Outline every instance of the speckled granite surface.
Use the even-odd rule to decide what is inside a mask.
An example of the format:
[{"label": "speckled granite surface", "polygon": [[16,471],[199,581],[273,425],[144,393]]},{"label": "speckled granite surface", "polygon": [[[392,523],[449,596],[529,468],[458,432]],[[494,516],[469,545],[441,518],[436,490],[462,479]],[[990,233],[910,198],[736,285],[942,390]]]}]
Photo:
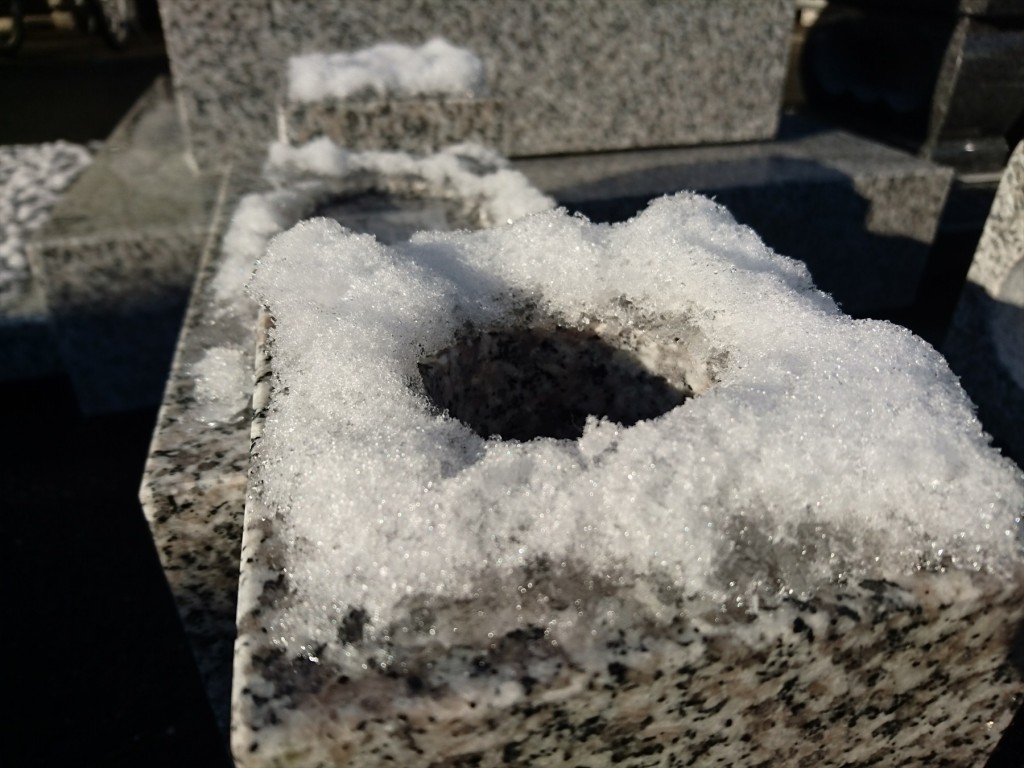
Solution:
[{"label": "speckled granite surface", "polygon": [[[254,507],[243,556],[261,564],[243,571],[240,637],[237,654],[234,753],[239,766],[431,765],[499,766],[620,764],[626,766],[738,765],[894,766],[898,765],[979,766],[998,741],[1024,691],[1019,657],[1007,658],[1023,613],[1021,587],[955,573],[912,577],[901,583],[868,581],[823,591],[810,600],[765,604],[752,614],[731,616],[713,607],[683,600],[669,607],[679,616],[668,624],[631,620],[630,588],[597,597],[585,610],[620,620],[595,621],[594,635],[581,647],[551,642],[540,620],[495,637],[432,638],[411,649],[359,647],[367,662],[357,673],[307,658],[285,657],[262,632],[258,614],[289,598],[287,578],[275,568],[274,514]],[[462,624],[475,605],[429,617],[442,627],[450,618]],[[381,651],[394,663],[383,668],[373,661]],[[542,596],[548,586],[538,579],[533,588]]]},{"label": "speckled granite surface", "polygon": [[754,228],[762,239],[780,253],[803,260],[809,266],[817,286],[831,294],[849,314],[879,316],[913,302],[953,175],[951,170],[848,133],[793,119],[784,119],[778,141],[727,147],[702,147],[519,160],[514,165],[561,204],[601,222],[626,220],[658,195],[689,189],[711,196],[728,207],[737,220]]},{"label": "speckled granite surface", "polygon": [[125,117],[87,171],[71,186],[29,248],[29,258],[52,313],[61,357],[71,377],[84,412],[114,411],[158,403],[219,185],[218,178],[197,175],[187,166],[179,121],[167,79],[157,81]]},{"label": "speckled granite surface", "polygon": [[1020,143],[1012,155],[1000,183],[994,203],[973,261],[943,351],[964,387],[978,406],[979,418],[1008,455],[1024,467],[1024,309],[1024,143]]},{"label": "speckled granite surface", "polygon": [[91,161],[92,153],[86,146],[65,142],[56,142],[48,144],[0,146],[0,380],[44,376],[58,371],[60,366],[50,325],[50,316],[38,282],[33,278],[26,255],[27,241],[46,221],[62,193]]},{"label": "speckled granite surface", "polygon": [[[510,586],[483,581],[470,600],[415,603],[376,641],[364,638],[361,617],[352,611],[337,621],[337,639],[289,655],[268,631],[268,620],[294,600],[284,534],[287,513],[265,505],[258,477],[250,486],[243,542],[233,700],[232,749],[239,767],[428,765],[435,766],[564,766],[803,765],[869,768],[904,765],[975,766],[983,763],[1024,698],[1024,651],[1018,631],[1024,616],[1024,561],[1010,579],[962,571],[918,572],[893,580],[862,580],[826,585],[804,599],[765,599],[754,607],[739,608],[676,592],[655,580],[599,578],[579,567],[532,565],[515,574],[521,598],[508,625],[496,632],[495,606]],[[273,390],[271,319],[264,314],[252,437],[254,455],[261,453],[262,420],[284,394]],[[567,598],[581,582],[594,585],[584,600]],[[579,629],[558,634],[561,622]]]},{"label": "speckled granite surface", "polygon": [[293,144],[301,144],[323,135],[340,145],[356,149],[399,150],[413,152],[425,152],[463,141],[468,141],[501,149],[503,145],[501,104],[495,100],[483,98],[422,97],[349,101],[330,100],[312,103],[284,102],[278,108],[280,126],[283,132],[281,139]]},{"label": "speckled granite surface", "polygon": [[[352,229],[375,232],[382,240],[403,239],[419,228],[471,227],[493,222],[489,198],[482,192],[462,197],[452,185],[403,173],[388,177],[357,171],[341,177],[295,174],[277,177],[275,187],[263,178],[230,173],[224,204],[214,224],[181,333],[145,469],[140,497],[154,540],[217,717],[226,733],[228,724],[240,548],[250,442],[252,374],[257,310],[242,288],[269,238],[313,213],[336,217]],[[385,205],[379,196],[403,198],[416,194],[440,204],[404,208]],[[470,164],[470,173],[485,177],[500,168]]]},{"label": "speckled granite surface", "polygon": [[434,0],[334,3],[251,0],[242,4],[221,5],[189,0],[161,0],[160,5],[175,86],[194,156],[203,167],[258,152],[275,133],[275,103],[288,56],[318,50],[355,50],[388,39],[411,44],[439,35],[478,54],[485,62],[491,96],[503,104],[501,130],[508,152],[517,155],[765,139],[775,132],[793,7],[790,0],[767,0],[755,4],[705,0],[649,0],[640,14],[630,5],[605,0],[477,3]]}]

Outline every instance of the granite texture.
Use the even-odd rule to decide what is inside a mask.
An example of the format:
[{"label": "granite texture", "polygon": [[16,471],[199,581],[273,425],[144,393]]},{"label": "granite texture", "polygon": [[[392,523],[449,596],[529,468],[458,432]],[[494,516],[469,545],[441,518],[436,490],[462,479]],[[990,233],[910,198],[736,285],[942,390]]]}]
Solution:
[{"label": "granite texture", "polygon": [[0,381],[49,375],[60,370],[55,341],[50,328],[50,317],[38,280],[34,279],[26,255],[27,244],[33,233],[45,224],[60,196],[91,161],[92,153],[86,146],[65,142],[56,142],[48,144],[0,146]]},{"label": "granite texture", "polygon": [[168,82],[159,79],[124,118],[87,171],[71,186],[29,248],[29,258],[51,311],[61,357],[72,379],[81,407],[86,413],[122,410],[158,403],[220,181],[215,177],[197,175],[186,163],[181,132]]},{"label": "granite texture", "polygon": [[[450,182],[421,178],[409,173],[375,174],[350,167],[350,173],[335,177],[297,172],[275,175],[273,186],[265,178],[230,173],[222,205],[218,210],[181,332],[144,472],[140,500],[214,710],[225,733],[228,727],[236,599],[252,415],[253,361],[258,308],[244,293],[244,283],[270,237],[313,214],[331,216],[354,230],[372,232],[385,243],[405,239],[418,229],[474,228],[493,222],[486,193],[462,196]],[[475,166],[470,172],[479,179],[501,171],[501,167]],[[251,212],[256,209],[273,211],[273,227]],[[213,371],[208,364],[212,358],[220,363]]]},{"label": "granite texture", "polygon": [[707,194],[727,206],[740,223],[750,225],[767,244],[780,253],[806,262],[818,287],[831,294],[846,312],[857,316],[886,316],[914,302],[953,174],[950,170],[848,133],[787,118],[776,141],[724,147],[702,147],[516,160],[515,167],[562,205],[598,221],[620,221],[629,218],[657,196],[687,189]]},{"label": "granite texture", "polygon": [[413,152],[428,152],[450,144],[466,141],[499,148],[503,146],[501,104],[493,99],[477,98],[431,97],[360,100],[333,100],[310,103],[286,101],[279,106],[279,123],[283,132],[279,139],[292,144],[301,144],[324,135],[339,145],[362,150],[397,150]]},{"label": "granite texture", "polygon": [[[233,749],[238,766],[433,765],[470,766],[586,765],[661,766],[704,765],[979,766],[1009,722],[1023,692],[1016,629],[1023,615],[1021,586],[959,573],[920,574],[900,582],[867,581],[825,589],[810,599],[765,603],[752,613],[732,615],[697,601],[670,605],[671,623],[595,621],[588,648],[551,643],[540,620],[490,638],[438,639],[412,650],[355,645],[367,662],[361,671],[341,670],[316,659],[285,656],[261,630],[260,615],[288,599],[288,580],[275,566],[274,513],[254,505],[248,518],[243,558],[260,565],[242,570]],[[629,611],[629,588],[607,594],[584,608],[597,617]],[[459,627],[473,608],[476,604],[451,609]],[[388,667],[373,662],[381,652],[393,662]],[[449,617],[442,608],[434,618],[441,627]],[[548,585],[536,579],[534,589],[542,595]]]},{"label": "granite texture", "polygon": [[[1010,150],[1008,138],[1015,128],[1024,98],[1024,17],[1015,18],[928,13],[919,9],[855,3],[829,5],[809,32],[801,63],[808,101],[841,124],[914,150],[924,157],[970,172],[1000,171]],[[862,54],[868,48],[876,53],[869,57]]]},{"label": "granite texture", "polygon": [[[264,422],[300,390],[275,388],[272,319],[264,313],[254,401],[253,458],[243,535],[233,690],[232,749],[237,764],[246,768],[409,765],[453,766],[606,765],[644,766],[737,765],[891,766],[904,765],[974,766],[983,763],[1024,697],[1024,652],[1019,629],[1024,618],[1024,561],[1018,557],[1008,572],[998,575],[946,567],[880,578],[886,564],[866,565],[868,576],[827,582],[805,594],[720,601],[677,590],[655,575],[608,574],[578,561],[529,560],[507,577],[484,570],[459,599],[408,594],[385,624],[371,618],[339,596],[340,605],[296,589],[295,572],[309,566],[292,559],[302,548],[281,488],[270,489],[275,475],[258,469],[279,462],[288,467],[287,436],[263,443]],[[291,610],[303,599],[325,600],[317,619],[333,615],[333,626],[309,643],[303,610]],[[730,552],[744,547],[741,534],[724,544]],[[597,497],[604,491],[600,474],[590,479]],[[381,578],[402,579],[382,568]]]},{"label": "granite texture", "polygon": [[[640,766],[735,765],[895,766],[900,765],[976,766],[992,751],[1024,696],[1024,647],[1018,630],[1024,617],[1024,562],[1009,579],[952,569],[828,584],[802,599],[767,597],[744,608],[680,593],[654,579],[599,577],[577,565],[533,563],[515,574],[509,585],[482,581],[471,599],[407,605],[408,614],[376,639],[367,639],[356,611],[338,618],[337,639],[287,654],[268,630],[268,621],[295,600],[287,558],[287,513],[264,504],[260,478],[253,476],[246,509],[234,675],[232,746],[237,765],[247,768],[412,765],[453,766],[609,765]],[[254,399],[253,456],[260,458],[263,421],[284,393],[274,390],[271,318],[263,314]],[[511,590],[510,584],[525,585],[511,618],[499,628],[496,608]],[[572,598],[581,582],[595,585],[583,600]],[[564,622],[580,629],[557,635],[550,630]]]},{"label": "granite texture", "polygon": [[980,420],[1006,454],[1024,466],[1024,327],[1024,146],[1024,141],[1015,148],[1003,176],[943,348],[951,367],[961,378],[962,385],[977,405]]},{"label": "granite texture", "polygon": [[275,108],[288,56],[320,50],[357,50],[388,39],[413,45],[437,34],[477,54],[485,63],[491,97],[501,104],[499,132],[512,156],[765,139],[775,132],[793,9],[791,0],[768,0],[754,4],[717,0],[645,1],[641,8],[607,0],[479,3],[433,0],[333,3],[251,0],[242,4],[219,5],[189,0],[161,0],[160,5],[175,84],[193,155],[202,168],[258,152],[275,133]]}]

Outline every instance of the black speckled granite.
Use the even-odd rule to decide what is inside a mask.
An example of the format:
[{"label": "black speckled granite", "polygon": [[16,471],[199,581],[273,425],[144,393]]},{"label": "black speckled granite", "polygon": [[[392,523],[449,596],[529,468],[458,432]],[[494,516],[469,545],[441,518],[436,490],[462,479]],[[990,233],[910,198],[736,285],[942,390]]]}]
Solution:
[{"label": "black speckled granite", "polygon": [[606,0],[522,2],[511,0],[490,3],[413,0],[334,3],[255,0],[227,5],[189,0],[160,0],[174,80],[194,156],[202,167],[258,152],[275,133],[275,108],[288,56],[319,50],[357,50],[388,39],[411,44],[439,35],[478,54],[486,65],[490,95],[503,104],[500,129],[508,153],[522,155],[763,139],[772,136],[776,126],[792,12],[792,0],[764,0],[755,4],[718,0],[647,0],[641,7]]},{"label": "black speckled granite", "polygon": [[1018,352],[1016,359],[1016,378],[1010,371],[1007,356],[1013,354],[1012,343],[1024,337],[1024,292],[1021,288],[1020,273],[1024,268],[1024,141],[1016,147],[1004,173],[943,349],[952,369],[960,376],[962,385],[977,405],[982,423],[1006,452],[1020,465],[1024,466],[1024,386],[1020,372],[1024,367]]}]

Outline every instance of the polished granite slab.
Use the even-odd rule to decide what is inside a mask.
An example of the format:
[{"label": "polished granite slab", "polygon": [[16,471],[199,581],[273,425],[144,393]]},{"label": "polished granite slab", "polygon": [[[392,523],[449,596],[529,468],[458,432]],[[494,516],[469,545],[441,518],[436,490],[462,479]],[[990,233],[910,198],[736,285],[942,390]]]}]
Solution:
[{"label": "polished granite slab", "polygon": [[[806,593],[797,591],[734,604],[679,590],[653,577],[592,573],[585,563],[532,560],[514,573],[514,582],[478,575],[469,594],[399,599],[393,622],[377,626],[376,616],[347,605],[343,597],[312,604],[335,624],[336,632],[307,641],[306,595],[296,585],[316,566],[316,552],[347,543],[305,540],[292,516],[302,514],[296,486],[271,486],[284,476],[268,469],[288,460],[272,452],[284,444],[280,432],[267,443],[267,424],[282,417],[288,399],[310,397],[274,372],[283,322],[265,314],[252,429],[254,458],[242,546],[231,743],[238,766],[538,765],[670,766],[684,764],[894,766],[912,764],[979,765],[994,747],[1024,694],[1018,628],[1024,615],[1024,565],[1018,551],[1008,574],[952,565],[909,569],[900,575],[875,557],[877,575],[827,581]],[[389,487],[351,474],[355,488],[338,489],[355,504],[366,503],[369,517],[363,522],[413,507],[392,509],[387,499],[364,496],[363,487]],[[366,451],[387,451],[388,435],[402,435],[401,429],[369,436]],[[312,430],[334,411],[329,404],[312,404],[315,412],[304,425]],[[590,480],[595,505],[614,480],[599,473]],[[736,531],[737,579],[742,578],[743,548],[752,544]],[[417,467],[415,441],[399,453]],[[326,242],[325,234],[294,235],[297,241]],[[813,550],[820,536],[809,533],[802,545]],[[315,565],[294,560],[296,551],[308,553]],[[485,472],[456,481],[484,483]],[[458,472],[436,478],[437,485],[453,482]],[[501,493],[486,498],[500,510]],[[382,568],[381,579],[402,578]],[[514,483],[504,492],[514,495],[522,490]],[[487,512],[480,513],[486,542]],[[717,236],[707,243],[736,243]]]},{"label": "polished granite slab", "polygon": [[386,40],[415,45],[437,35],[473,52],[485,62],[490,95],[501,107],[498,117],[499,149],[513,156],[767,139],[776,131],[793,7],[791,0],[767,0],[753,4],[719,0],[662,1],[647,3],[642,14],[621,3],[598,0],[525,3],[509,0],[484,5],[474,2],[282,2],[255,0],[229,6],[186,0],[161,0],[160,6],[174,80],[193,156],[202,168],[258,153],[277,133],[275,108],[289,56],[317,51],[355,51]]},{"label": "polished granite slab", "polygon": [[[837,269],[858,277],[842,286],[844,291],[870,295],[860,282],[881,280],[863,267],[865,247],[893,241],[876,259],[890,258],[897,263],[887,273],[919,274],[950,177],[949,171],[842,133],[825,132],[767,144],[651,151],[517,161],[512,165],[557,202],[600,219],[626,218],[656,196],[690,187],[736,201],[735,215],[756,214],[756,205],[767,205],[781,221],[768,229],[789,238],[775,246],[818,256],[821,240],[841,231],[852,241],[838,243]],[[234,277],[231,289],[224,274],[231,273],[220,237],[209,241],[180,339],[147,467],[141,496],[163,560],[223,723],[227,717],[227,697],[246,468],[248,464],[248,397],[252,386],[247,366],[256,310],[240,291],[245,275]],[[222,232],[244,192],[265,187],[267,181],[236,173],[219,228]],[[348,203],[349,225],[365,230],[382,210],[364,200],[361,213]],[[217,365],[229,388],[219,396],[198,378],[201,371],[217,374]],[[913,280],[886,288],[901,300],[914,294]],[[272,232],[253,232],[250,259],[254,259]],[[280,219],[280,228],[295,220],[295,213]],[[206,369],[196,368],[211,349]]]}]

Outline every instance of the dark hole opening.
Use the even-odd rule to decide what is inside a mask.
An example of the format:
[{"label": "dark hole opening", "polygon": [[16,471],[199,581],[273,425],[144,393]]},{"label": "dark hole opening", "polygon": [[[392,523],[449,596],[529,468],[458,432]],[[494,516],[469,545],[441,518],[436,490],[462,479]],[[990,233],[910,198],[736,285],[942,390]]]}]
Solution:
[{"label": "dark hole opening", "polygon": [[419,369],[428,397],[438,407],[469,426],[480,436],[526,441],[540,436],[574,440],[582,436],[587,417],[593,415],[626,426],[662,415],[690,398],[693,391],[675,386],[645,367],[634,354],[611,345],[593,332],[559,327],[490,330],[470,337],[419,362]]}]

